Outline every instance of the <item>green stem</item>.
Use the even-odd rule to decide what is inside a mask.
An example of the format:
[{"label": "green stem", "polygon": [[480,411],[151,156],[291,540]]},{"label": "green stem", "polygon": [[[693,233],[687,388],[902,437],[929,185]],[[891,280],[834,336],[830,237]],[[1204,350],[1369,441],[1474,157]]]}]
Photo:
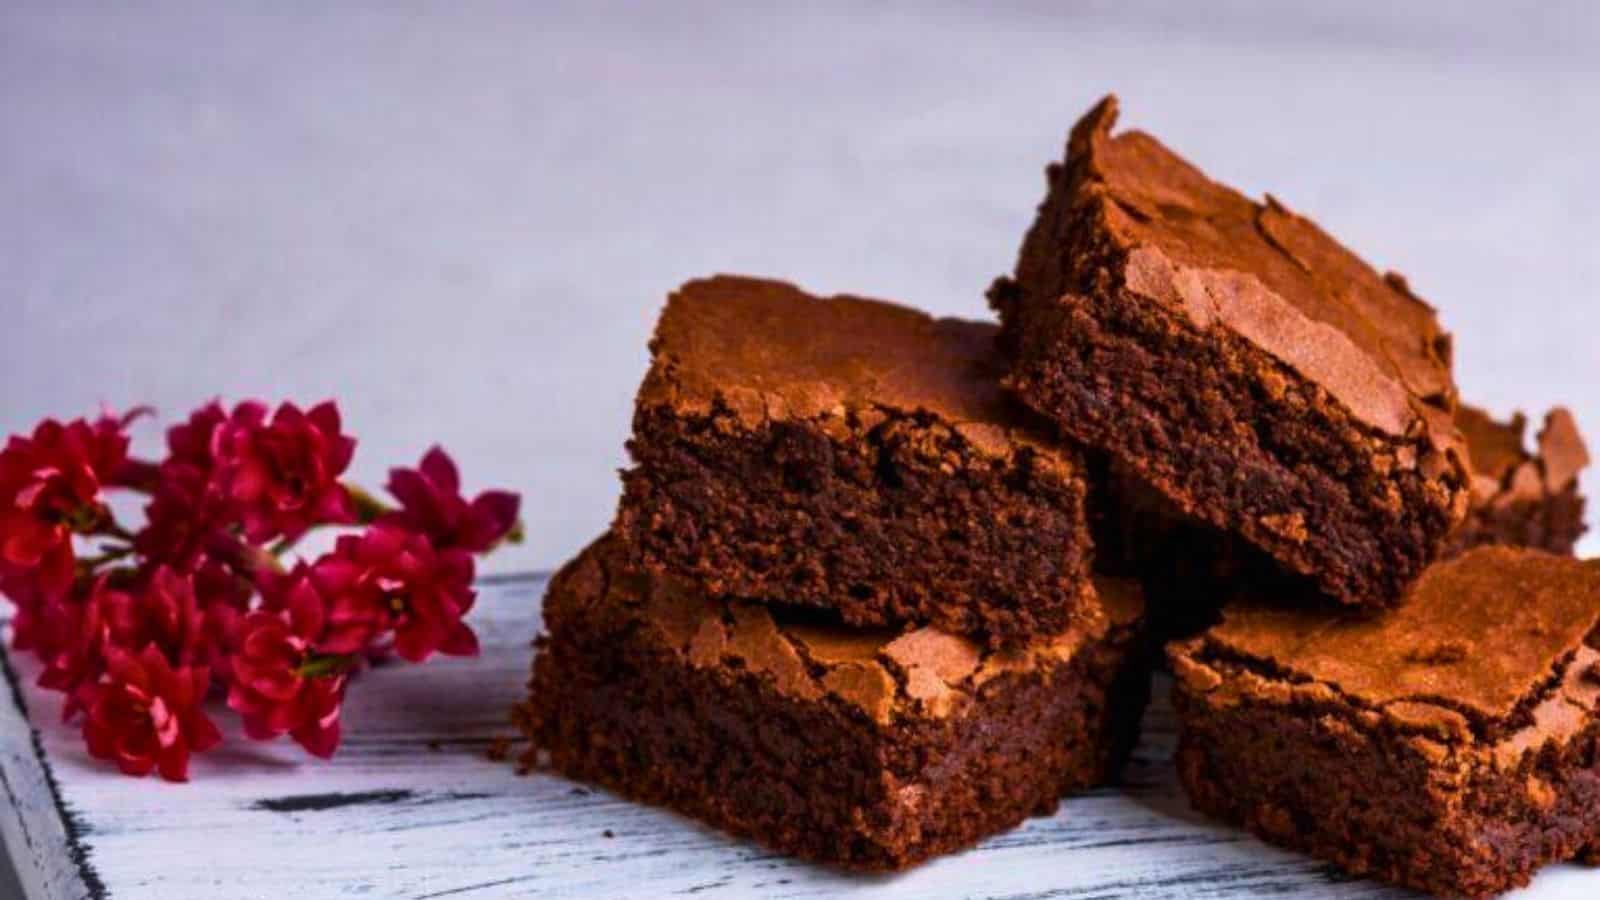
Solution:
[{"label": "green stem", "polygon": [[352,485],[346,485],[346,489],[354,504],[358,523],[364,525],[369,524],[383,515],[392,511],[390,507],[362,488]]},{"label": "green stem", "polygon": [[269,551],[254,544],[244,543],[246,561],[252,570],[258,572],[268,571],[281,575],[287,571],[278,558]]},{"label": "green stem", "polygon": [[310,653],[297,669],[297,673],[303,677],[312,678],[340,674],[353,666],[355,661],[354,657],[343,655]]},{"label": "green stem", "polygon": [[278,558],[266,549],[250,543],[237,534],[223,531],[216,531],[207,542],[207,549],[219,558],[235,566],[241,573],[253,579],[254,573],[267,572],[283,574],[286,570]]}]

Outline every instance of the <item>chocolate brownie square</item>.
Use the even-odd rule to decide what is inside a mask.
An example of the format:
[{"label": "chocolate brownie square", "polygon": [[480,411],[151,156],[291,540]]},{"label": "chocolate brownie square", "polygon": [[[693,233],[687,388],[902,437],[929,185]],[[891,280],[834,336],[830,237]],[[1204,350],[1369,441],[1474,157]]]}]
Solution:
[{"label": "chocolate brownie square", "polygon": [[1429,568],[1397,611],[1361,618],[1260,603],[1281,598],[1250,597],[1225,608],[1222,622],[1201,636],[1170,648],[1180,733],[1177,761],[1183,783],[1197,809],[1245,827],[1263,838],[1331,861],[1348,871],[1440,894],[1482,896],[1521,886],[1543,864],[1589,856],[1600,846],[1600,566],[1532,550],[1486,546]]},{"label": "chocolate brownie square", "polygon": [[1559,407],[1549,412],[1537,437],[1536,453],[1525,448],[1526,418],[1518,412],[1509,423],[1498,422],[1482,410],[1463,404],[1457,412],[1457,425],[1465,436],[1471,461],[1473,493],[1468,517],[1451,537],[1449,552],[1454,555],[1474,546],[1493,544],[1532,547],[1567,556],[1585,531],[1583,498],[1579,492],[1578,476],[1591,460],[1570,411]]},{"label": "chocolate brownie square", "polygon": [[1148,690],[1148,658],[1141,635],[1142,600],[1130,582],[1100,581],[1083,616],[1062,632],[999,651],[932,628],[860,630],[815,622],[815,612],[709,599],[681,581],[631,572],[613,536],[597,542],[559,573],[550,585],[529,697],[519,716],[535,755],[570,777],[603,785],[629,798],[666,806],[783,852],[851,868],[888,871],[960,848],[1056,807],[1059,797],[1110,779],[1132,743]]},{"label": "chocolate brownie square", "polygon": [[623,474],[624,493],[614,528],[632,547],[631,564],[689,579],[712,595],[831,608],[852,626],[925,624],[1002,643],[1060,631],[1082,599],[1092,552],[1085,511],[1086,488],[1081,459],[1002,392],[994,325],[936,318],[891,303],[845,296],[817,299],[781,282],[725,276],[690,282],[670,297],[651,343],[653,362],[638,395],[630,450],[637,465]]},{"label": "chocolate brownie square", "polygon": [[989,296],[1002,317],[1012,367],[1006,383],[1024,401],[1088,448],[1107,452],[1185,514],[1247,539],[1289,572],[1310,578],[1324,593],[1348,605],[1390,606],[1433,558],[1466,511],[1470,486],[1461,439],[1452,423],[1456,393],[1449,367],[1450,341],[1430,309],[1395,275],[1381,276],[1311,223],[1271,198],[1261,204],[1216,183],[1143,132],[1112,134],[1117,102],[1109,97],[1074,127],[1064,163],[1048,169],[1049,192],[1022,247],[1014,277],[997,282]]}]

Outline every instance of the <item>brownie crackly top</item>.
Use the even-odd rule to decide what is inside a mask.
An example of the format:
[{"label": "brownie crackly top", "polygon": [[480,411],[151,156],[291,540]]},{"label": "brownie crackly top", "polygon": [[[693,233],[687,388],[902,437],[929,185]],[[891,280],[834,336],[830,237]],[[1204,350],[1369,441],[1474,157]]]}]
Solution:
[{"label": "brownie crackly top", "polygon": [[1434,309],[1411,293],[1400,275],[1381,275],[1315,225],[1271,197],[1261,204],[1213,180],[1140,130],[1111,135],[1118,111],[1115,97],[1107,97],[1076,126],[1071,136],[1067,166],[1052,166],[1050,180],[1074,179],[1078,214],[1094,215],[1098,228],[1074,261],[1046,252],[1020,261],[1018,282],[1068,294],[1117,286],[1185,313],[1200,328],[1223,325],[1319,385],[1368,426],[1395,437],[1425,429],[1444,445],[1457,441],[1450,419],[1456,400],[1450,369],[1451,340],[1439,325]]},{"label": "brownie crackly top", "polygon": [[1051,442],[1003,395],[999,382],[1005,366],[995,347],[996,325],[935,317],[884,301],[847,296],[815,298],[784,282],[725,275],[689,282],[670,297],[651,345],[654,362],[637,398],[640,408],[667,406],[680,413],[703,415],[725,405],[748,427],[785,419],[812,419],[884,409],[902,413],[929,412],[946,420],[977,449],[996,455],[1007,455],[1018,443],[1048,452]]},{"label": "brownie crackly top", "polygon": [[1536,440],[1537,453],[1531,453],[1523,446],[1527,420],[1520,412],[1508,423],[1501,423],[1475,407],[1462,405],[1457,412],[1457,423],[1465,437],[1470,451],[1475,505],[1539,500],[1567,489],[1590,462],[1589,453],[1569,410],[1558,407],[1548,413]]},{"label": "brownie crackly top", "polygon": [[834,700],[859,710],[882,726],[907,717],[944,717],[964,708],[988,681],[1005,674],[1068,663],[1079,650],[1115,631],[1134,627],[1143,615],[1143,598],[1134,582],[1098,578],[1096,603],[1061,633],[999,651],[927,626],[906,631],[851,628],[816,622],[817,617],[753,603],[711,600],[676,579],[631,572],[622,564],[616,538],[601,538],[557,577],[561,579],[591,579],[588,590],[550,591],[553,599],[590,598],[652,635],[652,642],[669,647],[691,668],[747,672],[770,678],[778,693],[803,701]]},{"label": "brownie crackly top", "polygon": [[1394,726],[1434,733],[1439,737],[1496,741],[1513,737],[1518,748],[1554,735],[1590,716],[1600,695],[1600,654],[1592,645],[1600,614],[1600,565],[1528,550],[1488,546],[1428,569],[1399,608],[1377,618],[1338,616],[1326,612],[1266,607],[1247,599],[1227,606],[1222,624],[1174,650],[1174,663],[1187,686],[1239,692],[1241,701],[1249,696],[1337,700],[1388,719]]}]

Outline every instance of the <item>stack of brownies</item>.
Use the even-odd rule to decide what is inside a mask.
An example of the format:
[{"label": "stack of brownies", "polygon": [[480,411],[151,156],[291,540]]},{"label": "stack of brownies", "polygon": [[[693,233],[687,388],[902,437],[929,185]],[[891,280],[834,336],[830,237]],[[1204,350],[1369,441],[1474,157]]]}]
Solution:
[{"label": "stack of brownies", "polygon": [[782,282],[723,276],[686,284],[669,298],[654,335],[616,524],[552,580],[523,724],[538,762],[647,802],[664,804],[785,852],[859,869],[894,869],[969,845],[1113,777],[1134,740],[1155,667],[1170,666],[1183,731],[1176,765],[1197,808],[1357,872],[1440,893],[1491,894],[1525,882],[1542,863],[1600,854],[1600,567],[1570,558],[1583,523],[1576,478],[1588,459],[1570,414],[1552,411],[1530,453],[1521,418],[1504,425],[1457,401],[1450,336],[1398,275],[1381,275],[1273,198],[1261,204],[1213,181],[1142,132],[1112,133],[1117,105],[1109,98],[1077,125],[1012,275],[989,292],[1001,324],[941,320],[879,300],[811,297]]}]

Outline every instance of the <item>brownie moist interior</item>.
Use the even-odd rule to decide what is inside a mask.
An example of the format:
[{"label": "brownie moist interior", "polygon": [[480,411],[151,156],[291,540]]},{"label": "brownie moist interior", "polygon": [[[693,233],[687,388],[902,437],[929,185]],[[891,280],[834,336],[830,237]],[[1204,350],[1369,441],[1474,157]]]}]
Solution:
[{"label": "brownie moist interior", "polygon": [[668,301],[653,344],[654,363],[639,394],[630,449],[636,464],[626,474],[616,530],[629,538],[637,565],[691,579],[712,595],[827,607],[855,626],[927,623],[999,644],[1059,630],[1079,603],[1091,556],[1082,461],[1001,392],[994,326],[931,317],[891,304],[848,297],[814,298],[779,282],[723,277],[688,284]]},{"label": "brownie moist interior", "polygon": [[547,605],[547,624],[522,721],[536,748],[545,749],[555,769],[639,800],[666,805],[787,853],[853,868],[889,870],[956,849],[1054,808],[1060,795],[1107,781],[1130,748],[1148,690],[1136,588],[1105,581],[1108,602],[1080,626],[1020,648],[997,651],[933,629],[867,631],[815,624],[814,617],[745,603],[710,601],[676,582],[626,572],[614,538],[596,543],[553,580]]}]

